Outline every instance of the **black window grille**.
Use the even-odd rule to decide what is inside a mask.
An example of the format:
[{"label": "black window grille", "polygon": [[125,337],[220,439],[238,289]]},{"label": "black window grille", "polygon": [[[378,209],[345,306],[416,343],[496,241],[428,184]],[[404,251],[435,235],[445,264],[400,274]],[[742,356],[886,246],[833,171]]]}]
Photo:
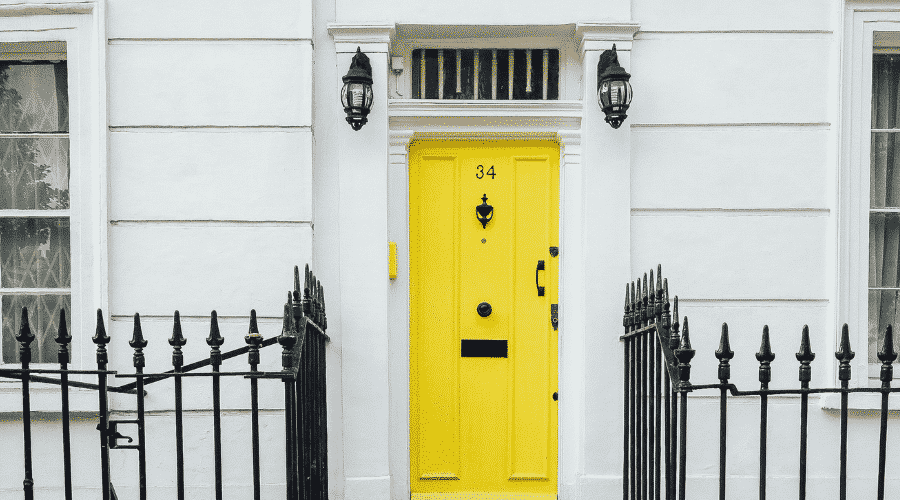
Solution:
[{"label": "black window grille", "polygon": [[559,100],[559,51],[555,49],[414,49],[412,55],[412,95],[414,99],[501,100]]}]

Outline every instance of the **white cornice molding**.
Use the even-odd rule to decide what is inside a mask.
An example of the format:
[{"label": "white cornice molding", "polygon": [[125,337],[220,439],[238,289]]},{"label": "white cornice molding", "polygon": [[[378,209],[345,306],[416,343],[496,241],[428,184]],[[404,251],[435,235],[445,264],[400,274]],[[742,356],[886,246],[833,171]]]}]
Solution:
[{"label": "white cornice molding", "polygon": [[516,139],[537,140],[541,139],[559,141],[559,136],[557,131],[524,131],[480,130],[468,130],[464,131],[416,131],[410,142],[418,140],[476,140],[480,141],[489,140],[511,140]]},{"label": "white cornice molding", "polygon": [[583,56],[586,50],[605,50],[611,47],[613,43],[624,42],[627,44],[616,48],[622,50],[630,50],[630,44],[633,40],[635,35],[640,29],[640,24],[636,23],[594,22],[576,23],[575,38],[579,45],[579,52]]},{"label": "white cornice molding", "polygon": [[453,39],[469,39],[473,38],[492,39],[500,39],[520,37],[528,38],[543,37],[571,37],[574,32],[575,24],[541,25],[504,25],[458,24],[449,25],[441,24],[397,24],[396,39],[436,39],[440,40]]},{"label": "white cornice molding", "polygon": [[394,24],[386,23],[352,24],[329,23],[326,28],[335,41],[336,52],[355,52],[357,46],[362,47],[364,52],[387,52],[396,30]]},{"label": "white cornice molding", "polygon": [[502,117],[506,116],[529,117],[556,117],[581,118],[583,105],[581,101],[567,100],[528,101],[524,100],[501,101],[412,99],[394,99],[389,101],[389,113],[391,117]]}]

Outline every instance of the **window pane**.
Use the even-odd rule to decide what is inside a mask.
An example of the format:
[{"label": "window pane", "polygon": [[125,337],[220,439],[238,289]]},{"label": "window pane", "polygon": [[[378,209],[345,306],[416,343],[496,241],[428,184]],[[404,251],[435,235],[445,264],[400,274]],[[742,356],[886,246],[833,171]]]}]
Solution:
[{"label": "window pane", "polygon": [[438,76],[439,72],[438,63],[438,49],[427,49],[425,52],[425,68],[426,89],[424,98],[429,99],[438,99]]},{"label": "window pane", "polygon": [[479,92],[478,99],[485,99],[490,100],[492,97],[493,60],[493,52],[488,49],[479,50],[479,73],[478,77],[479,85]]},{"label": "window pane", "polygon": [[497,100],[509,100],[509,50],[496,50],[497,66],[497,91],[496,96]]},{"label": "window pane", "polygon": [[4,295],[2,299],[2,352],[2,363],[19,363],[19,345],[15,338],[18,333],[21,323],[21,307],[28,307],[29,324],[35,339],[31,344],[33,363],[57,363],[58,345],[54,340],[58,331],[59,311],[63,307],[67,312],[67,327],[71,333],[70,313],[71,307],[70,295]]},{"label": "window pane", "polygon": [[[897,306],[900,291],[894,290],[869,290],[868,295],[868,311],[869,315],[868,326],[868,363],[879,363],[877,356],[878,347],[881,345],[887,325],[891,325],[895,328],[900,328],[900,310]],[[895,351],[900,352],[900,335],[894,334],[894,345]]]},{"label": "window pane", "polygon": [[548,56],[549,60],[548,67],[548,99],[555,100],[559,98],[559,52],[557,49],[549,50]]},{"label": "window pane", "polygon": [[68,132],[67,72],[65,61],[58,63],[45,63],[25,64],[4,62],[0,64],[0,132]]},{"label": "window pane", "polygon": [[0,218],[0,286],[7,288],[70,288],[70,241],[69,220],[65,218]]},{"label": "window pane", "polygon": [[61,138],[0,138],[0,209],[40,210],[45,209],[69,209],[69,139]]}]

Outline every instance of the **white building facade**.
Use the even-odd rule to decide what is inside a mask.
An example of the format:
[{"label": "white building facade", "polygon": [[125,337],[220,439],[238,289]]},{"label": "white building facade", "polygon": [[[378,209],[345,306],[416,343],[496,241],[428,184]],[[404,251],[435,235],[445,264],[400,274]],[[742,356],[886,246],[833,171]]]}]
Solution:
[{"label": "white building facade", "polygon": [[[876,344],[896,308],[900,200],[892,202],[894,114],[889,57],[900,52],[900,2],[822,0],[726,2],[644,0],[477,2],[263,0],[83,0],[1,0],[0,41],[4,63],[66,61],[68,129],[58,122],[51,137],[68,149],[53,175],[66,177],[67,207],[0,207],[3,220],[68,220],[69,276],[54,287],[0,283],[4,309],[17,297],[54,296],[69,302],[73,368],[93,369],[95,309],[106,314],[112,369],[131,367],[132,315],[141,312],[149,370],[168,370],[173,312],[182,314],[188,362],[208,355],[209,312],[216,309],[227,349],[242,346],[251,308],[257,311],[263,337],[280,334],[284,291],[292,287],[291,267],[310,263],[325,289],[328,312],[327,388],[329,498],[353,500],[404,500],[416,492],[410,422],[418,404],[411,390],[411,319],[417,315],[411,271],[419,234],[411,224],[415,146],[457,141],[501,145],[514,141],[542,141],[558,147],[558,231],[549,241],[560,250],[546,284],[558,304],[554,359],[558,397],[551,441],[558,457],[544,473],[562,500],[614,498],[622,492],[622,286],[660,263],[683,316],[691,317],[695,383],[715,383],[720,324],[727,321],[731,334],[733,382],[742,389],[756,389],[760,333],[768,324],[775,356],[772,387],[798,387],[795,354],[804,324],[809,326],[814,352],[813,387],[838,386],[836,348],[841,325],[848,322],[854,351],[852,387],[880,386]],[[497,99],[426,93],[426,51],[452,54],[526,51],[534,74],[557,79],[556,98]],[[808,493],[815,497],[837,496],[839,397],[811,395]],[[771,397],[769,441],[769,498],[794,498],[798,475],[798,397]],[[711,496],[718,484],[718,400],[698,395],[690,400],[688,491]],[[849,480],[854,499],[874,497],[880,398],[851,395]],[[757,494],[758,399],[729,405],[729,498]],[[170,385],[160,384],[147,393],[149,498],[173,498]],[[59,498],[58,390],[43,388],[33,396],[36,439],[36,498]],[[21,394],[17,381],[0,381],[0,498],[22,497]],[[224,457],[226,499],[248,497],[247,404],[237,382],[223,388],[224,431],[237,451]],[[186,476],[190,498],[210,498],[209,395],[204,386],[187,386],[186,446],[198,457]],[[97,497],[96,393],[73,391],[76,498]],[[610,128],[597,101],[597,61],[614,44],[635,93],[625,123]],[[262,394],[264,498],[283,497],[283,432],[278,387]],[[350,128],[340,101],[341,82],[358,47],[371,60],[374,100],[367,122],[358,132]],[[113,476],[120,498],[136,498],[136,458],[123,452],[113,458]],[[38,140],[42,130],[0,130],[0,140]],[[133,416],[133,399],[111,399],[112,411]],[[900,460],[894,428],[888,433],[888,465]],[[263,368],[280,369],[278,352],[263,352]],[[888,467],[887,492],[900,492],[900,477]],[[3,324],[3,349],[11,350],[14,327]],[[396,248],[397,276],[390,276],[391,242]],[[900,403],[891,401],[893,425]],[[16,365],[3,351],[4,368]]]}]

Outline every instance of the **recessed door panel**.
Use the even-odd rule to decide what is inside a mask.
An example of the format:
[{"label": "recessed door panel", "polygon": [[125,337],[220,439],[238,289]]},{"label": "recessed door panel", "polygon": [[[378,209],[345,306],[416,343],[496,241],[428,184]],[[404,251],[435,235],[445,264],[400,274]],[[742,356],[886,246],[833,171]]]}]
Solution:
[{"label": "recessed door panel", "polygon": [[558,144],[548,141],[415,142],[410,149],[410,419],[411,489],[415,498],[512,498],[552,498],[557,492],[557,406],[551,395],[557,390],[557,338],[550,321],[551,304],[557,304],[558,257],[550,255],[549,247],[558,245]]}]

